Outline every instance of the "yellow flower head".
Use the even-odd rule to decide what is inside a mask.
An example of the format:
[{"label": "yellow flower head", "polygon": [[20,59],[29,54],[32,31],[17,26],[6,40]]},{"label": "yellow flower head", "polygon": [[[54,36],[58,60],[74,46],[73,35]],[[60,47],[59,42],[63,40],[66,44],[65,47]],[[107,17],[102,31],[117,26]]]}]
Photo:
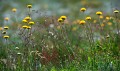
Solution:
[{"label": "yellow flower head", "polygon": [[86,20],[91,20],[91,17],[86,17]]},{"label": "yellow flower head", "polygon": [[63,22],[63,19],[59,18],[58,21],[59,22]]},{"label": "yellow flower head", "polygon": [[81,20],[79,24],[85,25],[83,24],[87,23],[83,20]]},{"label": "yellow flower head", "polygon": [[102,14],[101,16],[99,16],[100,19],[104,19],[103,18]]},{"label": "yellow flower head", "polygon": [[103,23],[107,22],[105,21],[107,20],[103,20]]},{"label": "yellow flower head", "polygon": [[2,26],[1,28],[0,26],[0,31],[3,30]]},{"label": "yellow flower head", "polygon": [[115,18],[114,17],[110,17],[110,20],[114,20]]},{"label": "yellow flower head", "polygon": [[27,29],[31,29],[31,27],[29,26],[27,26]]},{"label": "yellow flower head", "polygon": [[7,21],[10,19],[7,17],[5,18],[3,19]]},{"label": "yellow flower head", "polygon": [[61,16],[60,18],[64,20],[68,17],[65,16]]},{"label": "yellow flower head", "polygon": [[27,23],[28,21],[24,19],[23,21],[22,19],[22,22]]},{"label": "yellow flower head", "polygon": [[13,7],[12,12],[16,12],[17,10],[18,9],[14,8]]},{"label": "yellow flower head", "polygon": [[113,24],[110,22],[106,23],[110,26]]},{"label": "yellow flower head", "polygon": [[80,11],[82,12],[86,11],[86,8],[81,8]]},{"label": "yellow flower head", "polygon": [[58,31],[60,28],[61,30],[61,26],[57,26]]},{"label": "yellow flower head", "polygon": [[32,5],[27,5],[27,8],[32,8]]},{"label": "yellow flower head", "polygon": [[79,24],[80,20],[78,19],[74,21],[73,20],[73,24]]},{"label": "yellow flower head", "polygon": [[6,34],[8,32],[4,31],[3,30],[2,34]]},{"label": "yellow flower head", "polygon": [[102,23],[101,26],[102,27],[106,26]]},{"label": "yellow flower head", "polygon": [[98,20],[94,20],[93,23],[96,23],[97,21]]},{"label": "yellow flower head", "polygon": [[106,20],[110,20],[110,17],[106,17]]},{"label": "yellow flower head", "polygon": [[8,39],[9,37],[10,36],[7,35],[3,36],[3,38]]},{"label": "yellow flower head", "polygon": [[28,20],[27,21],[32,19],[29,17],[25,17],[24,20]]},{"label": "yellow flower head", "polygon": [[72,31],[76,31],[77,29],[77,27],[73,27],[72,30]]},{"label": "yellow flower head", "polygon": [[28,27],[25,25],[21,27],[24,29],[26,29]]},{"label": "yellow flower head", "polygon": [[32,21],[31,21],[27,24],[32,25],[36,24]]},{"label": "yellow flower head", "polygon": [[7,26],[5,26],[4,29],[6,29],[6,30],[10,28]]},{"label": "yellow flower head", "polygon": [[102,13],[103,12],[99,11],[95,13],[98,15],[102,15]]},{"label": "yellow flower head", "polygon": [[119,13],[119,10],[114,10],[114,13]]},{"label": "yellow flower head", "polygon": [[76,23],[79,23],[80,22],[79,18],[77,21],[76,19]]}]

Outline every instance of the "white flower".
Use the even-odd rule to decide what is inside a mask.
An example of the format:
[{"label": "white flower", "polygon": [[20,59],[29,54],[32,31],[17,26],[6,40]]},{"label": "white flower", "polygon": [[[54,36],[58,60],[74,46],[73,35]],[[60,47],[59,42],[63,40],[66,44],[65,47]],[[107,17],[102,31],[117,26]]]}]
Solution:
[{"label": "white flower", "polygon": [[15,47],[16,50],[19,50],[19,47]]},{"label": "white flower", "polygon": [[19,53],[18,51],[17,55],[21,55],[20,51]]},{"label": "white flower", "polygon": [[50,28],[54,28],[54,24],[50,24]]}]

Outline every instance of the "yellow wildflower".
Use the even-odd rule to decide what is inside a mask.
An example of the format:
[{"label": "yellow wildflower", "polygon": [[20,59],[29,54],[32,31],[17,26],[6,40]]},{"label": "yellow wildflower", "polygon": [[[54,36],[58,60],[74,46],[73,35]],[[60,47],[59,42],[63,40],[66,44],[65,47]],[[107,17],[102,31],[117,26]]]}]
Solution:
[{"label": "yellow wildflower", "polygon": [[101,26],[102,27],[106,26],[102,23]]},{"label": "yellow wildflower", "polygon": [[60,18],[59,17],[58,22],[62,22],[64,20]]},{"label": "yellow wildflower", "polygon": [[18,9],[14,8],[13,7],[12,12],[16,12],[17,10]]},{"label": "yellow wildflower", "polygon": [[3,38],[8,39],[9,37],[10,36],[7,35],[3,36]]},{"label": "yellow wildflower", "polygon": [[0,31],[3,30],[2,26],[1,28],[0,26]]},{"label": "yellow wildflower", "polygon": [[78,28],[74,27],[73,26],[72,31],[76,31],[77,29]]},{"label": "yellow wildflower", "polygon": [[110,20],[110,17],[106,17],[106,20]]},{"label": "yellow wildflower", "polygon": [[31,29],[31,27],[29,26],[27,26],[27,29]]},{"label": "yellow wildflower", "polygon": [[61,26],[57,26],[57,29],[61,29]]},{"label": "yellow wildflower", "polygon": [[27,8],[32,8],[32,5],[27,5]]},{"label": "yellow wildflower", "polygon": [[8,32],[4,31],[3,30],[2,34],[6,34]]},{"label": "yellow wildflower", "polygon": [[83,20],[81,20],[79,24],[85,25],[83,24],[87,23]]},{"label": "yellow wildflower", "polygon": [[60,18],[64,20],[68,17],[65,16],[61,16]]},{"label": "yellow wildflower", "polygon": [[25,25],[21,27],[24,29],[26,29],[28,27]]},{"label": "yellow wildflower", "polygon": [[7,20],[5,21],[8,21],[10,19],[7,17],[3,19]]},{"label": "yellow wildflower", "polygon": [[119,10],[114,10],[114,13],[119,13]]},{"label": "yellow wildflower", "polygon": [[7,26],[5,26],[4,29],[6,29],[6,30],[10,28]]},{"label": "yellow wildflower", "polygon": [[32,21],[31,21],[27,24],[32,25],[36,24]]},{"label": "yellow wildflower", "polygon": [[30,18],[32,17],[25,17],[24,20],[28,20],[27,21],[32,19]]},{"label": "yellow wildflower", "polygon": [[103,18],[102,14],[101,16],[99,16],[100,19],[104,19]]},{"label": "yellow wildflower", "polygon": [[91,20],[91,17],[86,17],[86,20]]},{"label": "yellow wildflower", "polygon": [[80,11],[85,12],[86,10],[86,8],[81,8]]},{"label": "yellow wildflower", "polygon": [[93,23],[96,23],[97,21],[98,20],[94,20]]},{"label": "yellow wildflower", "polygon": [[110,26],[113,24],[110,22],[106,23]]},{"label": "yellow wildflower", "polygon": [[27,23],[28,21],[24,19],[23,21],[22,19],[22,22]]},{"label": "yellow wildflower", "polygon": [[102,15],[102,13],[103,12],[99,11],[95,13],[98,15]]}]

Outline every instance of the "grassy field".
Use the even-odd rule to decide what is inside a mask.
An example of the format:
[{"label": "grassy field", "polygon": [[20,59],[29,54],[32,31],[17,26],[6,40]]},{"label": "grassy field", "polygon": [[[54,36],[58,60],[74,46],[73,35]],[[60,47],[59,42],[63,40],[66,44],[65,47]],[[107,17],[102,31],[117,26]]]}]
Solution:
[{"label": "grassy field", "polygon": [[32,9],[33,5],[28,5],[25,7],[27,15],[25,14],[20,23],[18,20],[20,16],[17,16],[17,10],[18,9],[14,8],[11,10],[11,14],[12,18],[6,17],[4,19],[4,25],[0,27],[0,71],[120,71],[120,30],[119,32],[120,26],[120,22],[119,11],[118,9],[114,9],[111,14],[109,14],[99,10],[94,12],[94,14],[88,14],[89,10],[86,8],[80,8],[78,15],[82,16],[81,17],[73,20],[69,18],[69,15],[55,16],[42,15],[42,14],[37,12],[37,11]]}]

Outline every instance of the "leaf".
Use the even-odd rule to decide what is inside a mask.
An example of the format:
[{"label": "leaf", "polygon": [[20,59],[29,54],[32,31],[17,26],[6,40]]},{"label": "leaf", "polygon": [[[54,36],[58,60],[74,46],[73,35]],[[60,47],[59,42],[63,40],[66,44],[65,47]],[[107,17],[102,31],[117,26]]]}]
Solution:
[{"label": "leaf", "polygon": [[88,61],[91,62],[91,58],[89,57],[88,56]]},{"label": "leaf", "polygon": [[55,67],[53,67],[52,66],[51,71],[57,71]]}]

